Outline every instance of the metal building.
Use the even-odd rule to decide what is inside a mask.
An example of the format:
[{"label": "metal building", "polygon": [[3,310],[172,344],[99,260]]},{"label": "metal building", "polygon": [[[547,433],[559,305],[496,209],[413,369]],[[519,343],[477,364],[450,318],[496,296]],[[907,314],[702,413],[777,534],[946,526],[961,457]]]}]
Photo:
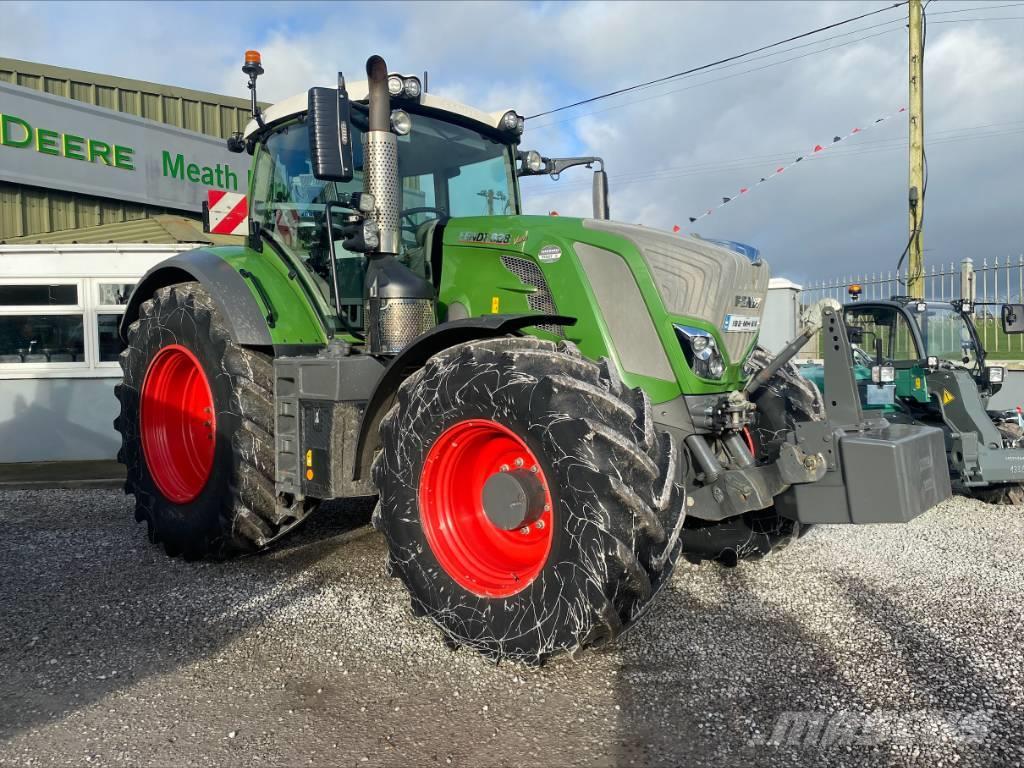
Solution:
[{"label": "metal building", "polygon": [[0,58],[0,463],[113,460],[120,442],[111,424],[117,409],[113,388],[119,379],[117,327],[130,289],[151,266],[177,252],[208,243],[240,242],[239,238],[212,237],[201,230],[201,203],[211,186],[245,191],[250,157],[228,153],[224,138],[242,129],[249,118],[248,100],[33,63]]},{"label": "metal building", "polygon": [[[249,105],[247,100],[170,86],[10,59],[0,58],[0,82],[138,117],[221,139],[243,129],[249,118]],[[171,209],[112,198],[38,187],[4,180],[4,162],[0,157],[0,243],[14,238],[148,218],[152,215],[171,212]],[[5,110],[0,100],[0,113]]]}]

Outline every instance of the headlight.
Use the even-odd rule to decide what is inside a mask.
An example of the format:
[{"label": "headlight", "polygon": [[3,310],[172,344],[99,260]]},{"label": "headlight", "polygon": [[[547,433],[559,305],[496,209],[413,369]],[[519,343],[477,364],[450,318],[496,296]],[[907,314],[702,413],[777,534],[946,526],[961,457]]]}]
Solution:
[{"label": "headlight", "polygon": [[390,75],[387,82],[389,94],[393,97],[399,96],[404,91],[405,84],[402,78],[397,75]]},{"label": "headlight", "polygon": [[1002,383],[1004,380],[1005,372],[1005,368],[998,366],[992,366],[986,368],[988,380],[991,383]]},{"label": "headlight", "polygon": [[688,364],[695,375],[707,379],[718,379],[724,374],[725,364],[714,338],[708,331],[697,328],[675,324],[673,326]]},{"label": "headlight", "polygon": [[393,131],[398,135],[403,136],[409,134],[411,130],[412,124],[411,118],[407,112],[400,110],[393,110],[391,114],[391,123]]},{"label": "headlight", "polygon": [[409,77],[404,80],[403,93],[405,97],[412,99],[418,99],[422,90],[420,82],[416,77]]}]

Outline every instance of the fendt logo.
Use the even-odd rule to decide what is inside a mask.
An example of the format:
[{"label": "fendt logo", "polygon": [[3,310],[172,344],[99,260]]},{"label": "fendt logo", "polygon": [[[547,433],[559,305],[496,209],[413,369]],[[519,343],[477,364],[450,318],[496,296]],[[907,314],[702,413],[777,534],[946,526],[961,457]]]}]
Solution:
[{"label": "fendt logo", "polygon": [[734,306],[738,308],[759,309],[762,302],[762,298],[753,296],[737,295],[736,294]]}]

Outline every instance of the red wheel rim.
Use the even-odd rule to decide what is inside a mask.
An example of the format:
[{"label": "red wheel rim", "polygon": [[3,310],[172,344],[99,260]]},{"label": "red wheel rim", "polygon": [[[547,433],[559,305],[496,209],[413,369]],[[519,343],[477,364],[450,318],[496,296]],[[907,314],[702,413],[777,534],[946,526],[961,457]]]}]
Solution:
[{"label": "red wheel rim", "polygon": [[[490,597],[508,597],[526,588],[540,573],[549,555],[553,538],[552,498],[547,480],[536,457],[520,436],[507,427],[489,420],[475,419],[461,422],[447,429],[429,450],[421,475],[419,494],[420,520],[431,550],[446,573],[462,587],[473,594]],[[531,472],[539,482],[543,492],[543,511],[534,522],[514,530],[506,530],[495,525],[484,511],[483,500],[484,485],[494,474],[518,469]]]},{"label": "red wheel rim", "polygon": [[189,349],[179,345],[171,345],[161,349],[150,363],[143,384],[141,400],[141,437],[144,455],[149,472],[161,493],[170,501],[180,504],[189,502],[196,498],[204,488],[212,470],[216,441],[216,422],[211,388],[199,361]]}]

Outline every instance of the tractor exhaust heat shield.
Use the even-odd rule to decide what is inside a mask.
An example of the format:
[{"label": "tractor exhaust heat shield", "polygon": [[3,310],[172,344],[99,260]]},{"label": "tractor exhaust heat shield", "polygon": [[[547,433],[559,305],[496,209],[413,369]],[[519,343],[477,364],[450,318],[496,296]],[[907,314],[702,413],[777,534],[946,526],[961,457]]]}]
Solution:
[{"label": "tractor exhaust heat shield", "polygon": [[390,255],[372,258],[367,269],[365,315],[367,319],[366,336],[370,352],[374,355],[385,355],[396,354],[416,338],[436,325],[434,290],[432,285]]}]

